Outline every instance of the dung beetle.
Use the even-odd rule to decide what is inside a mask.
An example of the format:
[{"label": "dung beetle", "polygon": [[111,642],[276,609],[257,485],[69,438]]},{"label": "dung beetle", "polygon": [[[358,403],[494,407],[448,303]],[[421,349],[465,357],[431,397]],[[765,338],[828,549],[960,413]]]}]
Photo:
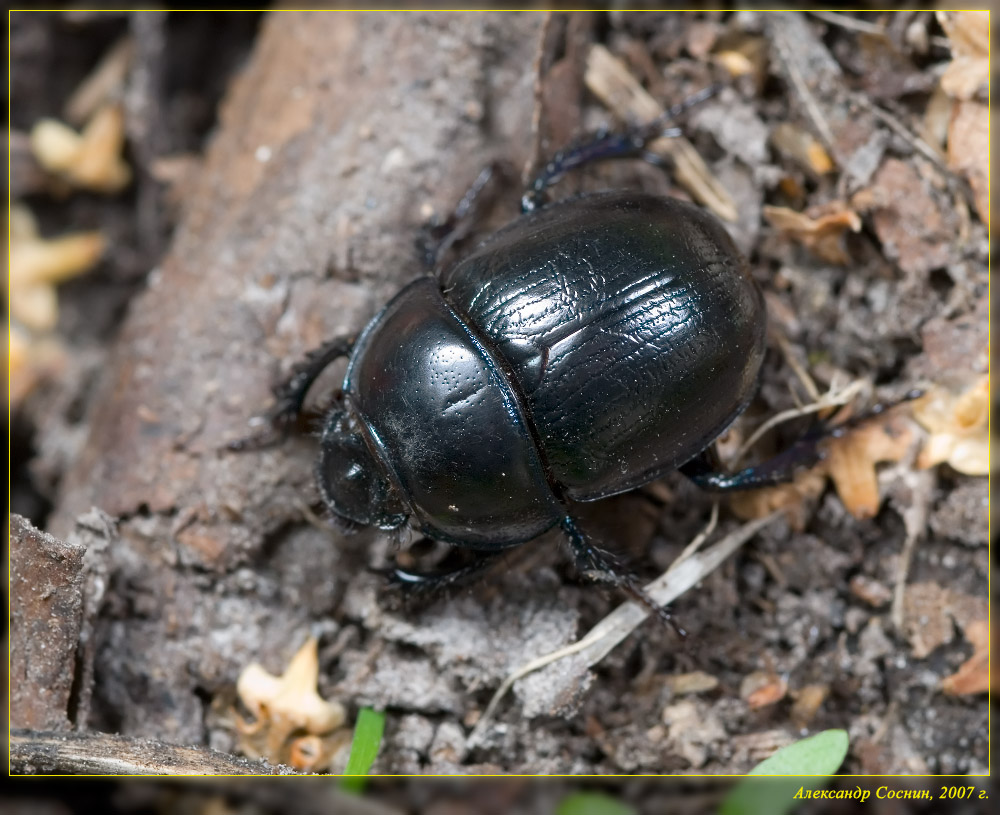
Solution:
[{"label": "dung beetle", "polygon": [[354,524],[393,530],[408,524],[426,537],[473,551],[472,564],[430,575],[394,569],[396,583],[424,588],[449,584],[477,572],[499,554],[559,526],[567,537],[581,574],[618,587],[669,619],[629,575],[618,574],[609,556],[594,546],[573,521],[573,502],[591,502],[633,489],[678,468],[702,486],[715,490],[742,489],[786,479],[797,464],[816,456],[811,447],[732,475],[716,472],[705,450],[743,411],[754,393],[764,353],[766,313],[762,294],[732,239],[714,217],[690,203],[634,191],[600,192],[548,203],[546,189],[570,170],[596,160],[642,155],[646,141],[665,132],[661,121],[620,135],[602,133],[557,154],[528,188],[520,217],[494,234],[456,265],[408,284],[368,324],[356,341],[338,337],[310,354],[277,389],[272,424],[283,429],[298,417],[308,388],[333,360],[350,357],[341,393],[323,421],[316,475],[322,500],[335,515]]}]

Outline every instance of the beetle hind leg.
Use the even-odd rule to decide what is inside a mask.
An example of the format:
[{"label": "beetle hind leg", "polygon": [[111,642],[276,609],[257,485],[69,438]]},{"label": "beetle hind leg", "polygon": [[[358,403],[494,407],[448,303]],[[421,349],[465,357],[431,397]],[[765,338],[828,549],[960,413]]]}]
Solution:
[{"label": "beetle hind leg", "polygon": [[798,472],[816,465],[827,455],[822,446],[824,441],[841,436],[871,419],[900,404],[920,397],[924,391],[916,389],[908,392],[901,398],[890,403],[880,403],[838,425],[830,425],[819,422],[788,447],[771,458],[733,473],[721,471],[718,459],[710,447],[680,467],[680,471],[702,489],[718,493],[756,489],[792,481]]},{"label": "beetle hind leg", "polygon": [[349,356],[354,346],[354,337],[340,336],[328,341],[317,348],[307,353],[303,360],[296,364],[287,378],[272,389],[276,401],[262,418],[267,425],[262,431],[226,444],[227,449],[235,451],[259,449],[277,444],[284,440],[301,415],[304,402],[308,391],[326,368],[337,359]]},{"label": "beetle hind leg", "polygon": [[708,492],[721,493],[757,489],[791,481],[799,471],[815,466],[824,456],[818,444],[827,436],[811,433],[804,436],[787,448],[771,458],[733,473],[722,470],[715,454],[710,450],[704,451],[680,467],[679,471],[699,487]]},{"label": "beetle hind leg", "polygon": [[616,570],[609,555],[592,544],[578,528],[572,518],[568,516],[561,521],[560,526],[567,535],[575,560],[577,569],[581,576],[593,581],[618,588],[627,594],[630,599],[643,606],[656,615],[659,620],[673,628],[679,636],[685,637],[686,633],[676,622],[668,608],[657,603],[643,588],[634,576]]},{"label": "beetle hind leg", "polygon": [[673,106],[660,116],[647,123],[633,126],[623,131],[601,130],[586,134],[555,154],[551,158],[527,187],[521,201],[522,214],[530,212],[548,203],[548,189],[559,181],[568,173],[579,168],[602,161],[624,158],[638,158],[657,166],[663,166],[665,162],[657,154],[645,149],[647,144],[660,137],[672,137],[680,135],[681,131],[676,128],[667,127],[667,123],[675,119],[688,109],[700,103],[718,91],[718,86],[710,85]]}]

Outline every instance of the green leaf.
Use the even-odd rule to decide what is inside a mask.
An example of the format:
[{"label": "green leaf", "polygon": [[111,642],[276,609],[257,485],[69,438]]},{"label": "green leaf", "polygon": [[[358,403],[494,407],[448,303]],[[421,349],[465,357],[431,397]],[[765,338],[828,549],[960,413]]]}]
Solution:
[{"label": "green leaf", "polygon": [[843,730],[828,730],[784,747],[752,769],[747,777],[734,786],[721,805],[719,811],[720,815],[754,815],[765,812],[771,815],[785,815],[801,802],[795,796],[800,789],[813,790],[824,787],[828,777],[840,769],[848,749],[848,734]]},{"label": "green leaf", "polygon": [[351,749],[341,784],[342,789],[353,792],[360,792],[363,788],[368,774],[379,750],[384,729],[385,713],[376,711],[371,708],[363,708],[359,712],[354,732]]},{"label": "green leaf", "polygon": [[559,803],[555,815],[636,815],[636,810],[605,794],[593,792],[578,792],[568,796]]}]

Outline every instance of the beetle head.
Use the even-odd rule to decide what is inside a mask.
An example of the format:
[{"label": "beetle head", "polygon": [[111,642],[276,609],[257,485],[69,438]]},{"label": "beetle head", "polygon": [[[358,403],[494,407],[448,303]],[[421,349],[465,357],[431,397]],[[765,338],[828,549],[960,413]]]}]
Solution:
[{"label": "beetle head", "polygon": [[376,459],[352,415],[347,410],[334,410],[327,417],[321,441],[321,448],[317,469],[317,480],[324,502],[337,515],[354,523],[388,529],[399,527],[408,520],[406,512],[389,480],[384,466]]}]

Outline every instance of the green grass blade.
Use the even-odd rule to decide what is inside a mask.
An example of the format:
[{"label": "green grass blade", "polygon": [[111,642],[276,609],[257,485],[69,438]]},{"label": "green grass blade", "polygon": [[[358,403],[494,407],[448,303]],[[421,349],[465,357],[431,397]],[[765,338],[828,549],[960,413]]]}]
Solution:
[{"label": "green grass blade", "polygon": [[376,711],[371,708],[363,708],[359,712],[354,732],[351,749],[343,776],[355,776],[351,778],[345,777],[341,783],[341,788],[350,791],[360,792],[364,786],[365,780],[377,755],[381,743],[385,722],[386,713]]}]

